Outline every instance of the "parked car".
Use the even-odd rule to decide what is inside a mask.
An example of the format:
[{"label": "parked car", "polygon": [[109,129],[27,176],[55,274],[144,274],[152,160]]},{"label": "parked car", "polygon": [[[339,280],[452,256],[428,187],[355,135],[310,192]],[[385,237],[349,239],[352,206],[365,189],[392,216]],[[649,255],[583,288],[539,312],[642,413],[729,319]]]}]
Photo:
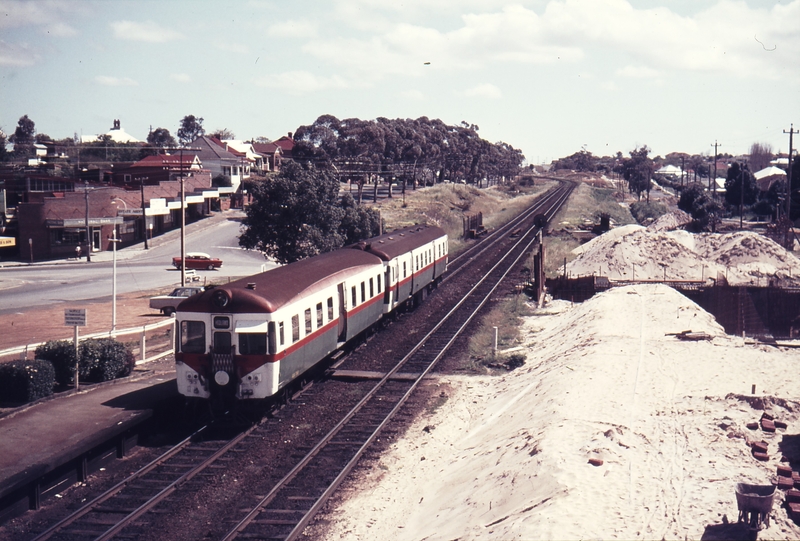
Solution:
[{"label": "parked car", "polygon": [[150,308],[157,309],[161,311],[164,315],[169,316],[176,312],[177,306],[185,299],[204,290],[204,287],[181,287],[175,289],[167,295],[154,296],[150,300]]},{"label": "parked car", "polygon": [[[192,252],[186,254],[185,260],[187,269],[205,269],[212,270],[221,267],[223,262],[217,258],[213,258],[208,254],[200,252]],[[172,263],[177,269],[181,269],[181,257],[174,257]]]}]

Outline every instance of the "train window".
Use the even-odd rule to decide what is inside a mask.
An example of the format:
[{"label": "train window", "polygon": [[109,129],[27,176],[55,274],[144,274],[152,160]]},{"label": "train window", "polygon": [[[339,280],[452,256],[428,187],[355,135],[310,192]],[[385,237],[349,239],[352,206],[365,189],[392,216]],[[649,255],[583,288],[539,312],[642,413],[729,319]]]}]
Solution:
[{"label": "train window", "polygon": [[300,339],[299,317],[297,314],[292,317],[292,341],[296,342]]},{"label": "train window", "polygon": [[183,320],[180,326],[180,335],[181,351],[185,353],[205,353],[205,323],[201,321],[189,321]]},{"label": "train window", "polygon": [[277,347],[276,326],[275,322],[269,322],[268,327],[268,351],[271,355],[277,353]]},{"label": "train window", "polygon": [[215,316],[213,319],[213,327],[216,329],[230,329],[230,318],[223,316]]},{"label": "train window", "polygon": [[317,324],[317,328],[321,328],[323,325],[323,307],[322,303],[318,303],[316,306]]},{"label": "train window", "polygon": [[305,334],[306,336],[312,333],[312,320],[311,309],[309,308],[304,311],[305,329]]},{"label": "train window", "polygon": [[403,277],[404,279],[407,275],[407,270],[406,263],[404,260],[403,265]]},{"label": "train window", "polygon": [[279,345],[283,346],[285,342],[284,337],[284,322],[280,321],[278,325]]},{"label": "train window", "polygon": [[334,313],[333,298],[329,297],[327,301],[328,321],[332,321],[334,317]]},{"label": "train window", "polygon": [[357,298],[356,287],[352,285],[351,291],[352,303],[352,307],[355,307],[357,304]]},{"label": "train window", "polygon": [[366,299],[366,292],[365,281],[364,283],[362,280],[360,290],[361,296],[360,296],[362,304]]},{"label": "train window", "polygon": [[369,298],[372,298],[374,295],[374,287],[373,278],[370,278],[369,281]]},{"label": "train window", "polygon": [[239,333],[239,353],[242,355],[265,355],[267,351],[267,333]]},{"label": "train window", "polygon": [[377,289],[378,293],[381,293],[382,289],[381,281],[381,277],[379,274],[376,278],[377,285]]}]

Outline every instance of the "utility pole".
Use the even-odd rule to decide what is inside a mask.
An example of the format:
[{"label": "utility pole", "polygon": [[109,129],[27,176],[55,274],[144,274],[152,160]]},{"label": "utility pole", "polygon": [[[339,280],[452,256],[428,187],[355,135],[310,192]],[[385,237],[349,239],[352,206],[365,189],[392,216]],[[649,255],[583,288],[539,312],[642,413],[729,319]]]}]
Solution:
[{"label": "utility pole", "polygon": [[793,130],[793,123],[791,123],[789,131],[783,130],[784,134],[789,134],[789,151],[787,177],[786,198],[786,215],[787,219],[790,219],[791,198],[792,182],[792,165],[793,143],[793,134],[800,133],[800,130]]},{"label": "utility pole", "polygon": [[91,239],[89,224],[89,189],[88,180],[84,181],[85,199],[85,219],[86,239],[87,243],[86,250],[87,263],[91,261],[92,240]]},{"label": "utility pole", "polygon": [[145,206],[144,189],[144,180],[140,178],[141,203],[143,223],[144,243],[144,247],[146,250],[149,249],[147,235],[147,219]]},{"label": "utility pole", "polygon": [[718,154],[717,151],[717,147],[722,145],[717,143],[716,139],[713,145],[715,150],[714,157],[713,179],[711,179],[711,185],[713,186],[712,191],[715,197],[716,195],[716,188],[717,166],[717,158]]}]

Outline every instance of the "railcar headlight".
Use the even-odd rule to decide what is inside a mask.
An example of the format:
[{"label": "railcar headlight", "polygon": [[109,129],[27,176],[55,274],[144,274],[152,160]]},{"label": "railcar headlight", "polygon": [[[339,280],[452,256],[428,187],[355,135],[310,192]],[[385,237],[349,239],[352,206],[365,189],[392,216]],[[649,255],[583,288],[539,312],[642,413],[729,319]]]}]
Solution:
[{"label": "railcar headlight", "polygon": [[217,371],[214,376],[215,381],[218,385],[223,386],[227,385],[230,380],[228,373],[224,371]]},{"label": "railcar headlight", "polygon": [[212,300],[213,304],[219,308],[224,308],[230,303],[230,298],[227,292],[223,290],[218,290],[212,295]]}]

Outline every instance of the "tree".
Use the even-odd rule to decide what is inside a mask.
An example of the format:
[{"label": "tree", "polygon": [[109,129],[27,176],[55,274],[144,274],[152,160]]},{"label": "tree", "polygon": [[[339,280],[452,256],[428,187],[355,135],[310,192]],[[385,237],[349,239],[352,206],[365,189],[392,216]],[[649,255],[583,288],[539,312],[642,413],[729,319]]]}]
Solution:
[{"label": "tree", "polygon": [[735,161],[728,170],[725,185],[725,197],[726,203],[732,207],[739,208],[740,204],[749,206],[755,203],[759,193],[759,190],[755,178],[750,172],[747,165],[741,166]]},{"label": "tree", "polygon": [[205,130],[202,125],[204,119],[201,117],[196,117],[193,115],[186,115],[181,122],[181,126],[178,131],[177,134],[179,140],[184,146],[199,137],[205,135]]},{"label": "tree", "polygon": [[162,148],[171,148],[177,146],[177,143],[175,139],[170,133],[168,129],[159,127],[149,133],[147,137],[147,143],[155,147]]},{"label": "tree", "polygon": [[35,141],[34,137],[35,133],[35,124],[33,120],[29,119],[28,115],[25,115],[18,120],[18,124],[14,132],[9,139],[14,145],[14,154],[18,156],[29,156],[34,154],[34,150],[33,145]]},{"label": "tree", "polygon": [[678,208],[688,213],[693,217],[692,228],[696,231],[702,231],[711,226],[713,232],[715,229],[721,209],[720,204],[714,199],[708,195],[702,184],[698,183],[690,183],[681,193],[678,204]]},{"label": "tree", "polygon": [[630,191],[637,194],[637,198],[641,200],[641,193],[646,191],[648,202],[651,185],[651,179],[654,169],[654,165],[652,160],[648,156],[650,149],[645,145],[630,152],[630,158],[623,161],[623,176],[628,182]]},{"label": "tree", "polygon": [[224,140],[231,140],[235,139],[235,135],[232,131],[225,128],[221,128],[223,129],[218,129],[208,135],[212,136],[210,137],[215,137],[221,141]]},{"label": "tree", "polygon": [[349,194],[339,199],[339,182],[329,169],[319,169],[308,162],[302,164],[292,161],[285,164],[278,175],[259,183],[250,183],[248,189],[253,198],[242,223],[244,230],[239,241],[240,246],[249,249],[257,249],[280,263],[289,263],[371,237],[378,232],[378,217],[375,211],[361,207],[356,207]]},{"label": "tree", "polygon": [[769,166],[770,163],[773,157],[772,149],[771,145],[764,143],[753,143],[750,148],[750,150],[748,162],[751,170],[757,172]]},{"label": "tree", "polygon": [[0,128],[0,162],[6,161],[7,157],[7,152],[6,148],[7,140],[6,134]]}]

